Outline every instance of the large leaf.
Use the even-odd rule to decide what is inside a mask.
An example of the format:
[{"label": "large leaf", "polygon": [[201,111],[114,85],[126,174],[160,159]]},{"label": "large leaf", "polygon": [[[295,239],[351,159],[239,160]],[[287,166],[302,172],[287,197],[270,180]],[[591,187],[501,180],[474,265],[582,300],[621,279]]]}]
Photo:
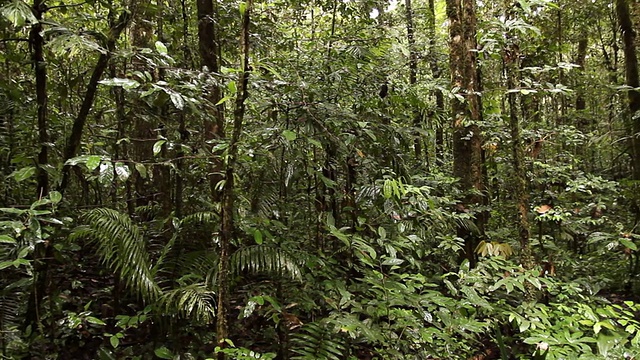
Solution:
[{"label": "large leaf", "polygon": [[34,24],[39,22],[33,14],[31,7],[21,0],[15,0],[0,9],[0,13],[16,27],[21,27],[28,23]]}]

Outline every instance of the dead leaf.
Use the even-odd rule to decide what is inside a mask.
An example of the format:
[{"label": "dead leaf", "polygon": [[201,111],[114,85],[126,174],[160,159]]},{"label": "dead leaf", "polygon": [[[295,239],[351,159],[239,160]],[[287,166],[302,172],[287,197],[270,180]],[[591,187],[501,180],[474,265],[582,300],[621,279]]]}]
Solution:
[{"label": "dead leaf", "polygon": [[553,208],[549,205],[544,204],[546,205],[541,205],[535,208],[535,211],[542,215],[543,214],[544,214],[551,210]]}]

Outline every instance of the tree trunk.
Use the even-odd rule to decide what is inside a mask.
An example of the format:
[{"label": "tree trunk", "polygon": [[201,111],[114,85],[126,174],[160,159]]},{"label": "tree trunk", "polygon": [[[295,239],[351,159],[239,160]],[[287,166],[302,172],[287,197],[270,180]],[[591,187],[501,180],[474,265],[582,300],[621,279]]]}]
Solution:
[{"label": "tree trunk", "polygon": [[[215,76],[219,75],[220,69],[220,47],[216,29],[216,24],[217,12],[212,0],[197,0],[198,26],[198,41],[201,60],[201,65],[207,68],[209,72]],[[204,135],[205,141],[209,141],[224,138],[224,125],[225,121],[224,104],[217,104],[222,98],[222,91],[219,85],[214,85],[209,93],[208,100],[213,106],[213,110],[212,117],[205,117],[204,126]],[[221,198],[221,192],[216,189],[217,184],[223,179],[223,167],[222,154],[218,153],[214,153],[212,159],[212,167],[209,181],[213,202],[219,202]]]},{"label": "tree trunk", "polygon": [[637,113],[640,109],[640,93],[637,89],[640,85],[639,75],[635,42],[635,34],[629,11],[629,6],[627,0],[616,0],[615,5],[624,45],[626,84],[631,88],[628,92],[629,108],[630,112],[629,117],[631,136],[631,154],[633,169],[633,180],[640,180],[640,140],[637,135],[640,133],[640,120]]},{"label": "tree trunk", "polygon": [[447,0],[446,5],[447,13],[450,23],[450,59],[451,81],[452,87],[460,89],[458,95],[465,99],[452,98],[453,155],[454,159],[453,176],[460,179],[460,187],[467,192],[458,208],[462,211],[476,214],[475,222],[478,231],[471,231],[469,227],[459,226],[457,235],[465,240],[464,256],[473,267],[476,263],[475,248],[484,228],[484,218],[477,207],[483,204],[483,196],[478,194],[485,191],[483,175],[482,150],[482,138],[481,131],[477,123],[480,119],[481,113],[478,90],[479,80],[477,76],[476,55],[476,7],[475,0]]},{"label": "tree trunk", "polygon": [[[217,280],[218,293],[217,326],[217,340],[219,348],[227,348],[225,340],[229,338],[229,330],[228,319],[230,300],[229,268],[231,239],[233,239],[235,226],[234,220],[235,206],[235,196],[234,192],[235,182],[235,167],[237,163],[239,142],[241,137],[245,111],[245,101],[248,96],[248,81],[250,72],[249,61],[249,36],[250,14],[252,6],[252,0],[247,0],[242,16],[242,24],[240,40],[240,51],[242,55],[241,71],[237,85],[237,93],[235,105],[232,136],[229,143],[228,155],[225,173],[225,183],[222,196],[222,225],[220,241],[219,268]],[[225,360],[226,356],[224,352],[218,352],[217,356],[218,360]]]}]

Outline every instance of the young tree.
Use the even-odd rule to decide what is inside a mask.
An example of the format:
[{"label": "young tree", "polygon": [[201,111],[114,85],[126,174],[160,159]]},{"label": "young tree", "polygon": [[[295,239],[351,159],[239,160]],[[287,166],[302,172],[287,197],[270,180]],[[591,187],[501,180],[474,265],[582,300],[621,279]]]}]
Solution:
[{"label": "young tree", "polygon": [[485,221],[482,206],[485,202],[484,197],[485,188],[483,174],[482,135],[478,122],[481,118],[481,108],[479,94],[479,80],[477,71],[476,42],[476,7],[475,0],[447,0],[446,9],[449,20],[451,85],[456,95],[452,102],[453,151],[454,162],[453,175],[460,179],[460,187],[467,193],[458,208],[464,212],[470,212],[475,215],[475,223],[477,230],[465,225],[458,228],[458,235],[465,240],[465,256],[472,266],[476,264],[475,249],[478,242],[478,238],[482,235]]}]

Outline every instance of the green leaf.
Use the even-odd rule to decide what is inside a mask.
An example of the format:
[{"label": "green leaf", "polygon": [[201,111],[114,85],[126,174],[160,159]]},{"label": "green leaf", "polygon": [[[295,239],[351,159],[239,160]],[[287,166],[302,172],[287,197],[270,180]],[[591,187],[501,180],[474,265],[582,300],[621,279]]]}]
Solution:
[{"label": "green leaf", "polygon": [[287,141],[292,141],[296,140],[297,136],[298,135],[294,132],[290,130],[284,130],[282,134]]},{"label": "green leaf", "polygon": [[121,162],[116,162],[115,164],[115,168],[116,176],[117,174],[119,180],[124,181],[128,179],[131,174],[129,167],[125,165]]},{"label": "green leaf", "polygon": [[105,326],[106,324],[101,320],[97,318],[90,316],[86,318],[87,322],[91,324],[100,325]]},{"label": "green leaf", "polygon": [[70,159],[69,159],[65,162],[65,166],[75,166],[81,163],[86,163],[88,156],[86,155],[82,155],[80,156],[74,157]]},{"label": "green leaf", "polygon": [[226,96],[224,97],[219,101],[215,104],[216,106],[222,104],[231,99],[231,97],[230,96]]},{"label": "green leaf", "polygon": [[12,23],[14,27],[20,27],[24,26],[28,22],[33,24],[38,23],[37,19],[33,14],[31,9],[24,1],[18,0],[10,3],[4,7],[0,8],[0,13],[8,20]]},{"label": "green leaf", "polygon": [[535,278],[527,278],[526,280],[534,286],[539,290],[541,290],[542,286],[542,285],[539,279]]},{"label": "green leaf", "polygon": [[404,260],[396,258],[388,258],[383,261],[382,265],[389,265],[393,266],[402,264],[404,261]]},{"label": "green leaf", "polygon": [[11,237],[7,235],[0,235],[0,243],[12,244],[16,244],[17,242],[16,240]]},{"label": "green leaf", "polygon": [[49,193],[49,197],[52,203],[56,204],[60,202],[62,199],[62,195],[60,192],[56,191],[52,191]]},{"label": "green leaf", "polygon": [[92,171],[96,169],[100,164],[102,160],[103,159],[99,156],[93,155],[91,156],[89,156],[86,161],[86,165],[89,171]]},{"label": "green leaf", "polygon": [[[26,210],[19,209],[15,208],[0,208],[0,212],[3,212],[13,214],[23,214]],[[16,229],[15,226],[14,229]]]},{"label": "green leaf", "polygon": [[173,355],[171,351],[165,347],[163,346],[164,347],[156,348],[154,352],[156,356],[162,359],[173,359]]},{"label": "green leaf", "polygon": [[632,241],[628,239],[624,238],[620,238],[619,241],[622,245],[632,250],[637,251],[638,249],[637,245]]},{"label": "green leaf", "polygon": [[162,147],[166,142],[166,140],[160,140],[156,142],[155,143],[153,146],[153,152],[154,156],[156,156],[161,152],[162,148]]},{"label": "green leaf", "polygon": [[2,261],[4,262],[0,262],[0,270],[2,270],[9,267],[14,265],[12,261]]},{"label": "green leaf", "polygon": [[595,324],[594,323],[593,330],[596,335],[597,334],[601,331],[602,326],[600,322],[599,322]]},{"label": "green leaf", "polygon": [[19,252],[17,256],[18,259],[22,259],[25,258],[30,252],[31,254],[32,248],[28,246],[24,246]]},{"label": "green leaf", "polygon": [[263,242],[263,237],[261,231],[256,229],[253,234],[255,242],[259,245],[261,245]]},{"label": "green leaf", "polygon": [[113,348],[117,348],[119,345],[120,341],[118,337],[116,336],[111,336],[110,339],[110,344],[111,344]]},{"label": "green leaf", "polygon": [[110,79],[107,79],[99,81],[100,84],[108,86],[117,87],[121,87],[126,90],[128,90],[136,88],[140,86],[140,83],[132,79],[122,78],[114,78]]},{"label": "green leaf", "polygon": [[31,177],[35,174],[36,170],[36,168],[31,166],[19,169],[13,172],[10,176],[13,177],[16,182],[21,182]]},{"label": "green leaf", "polygon": [[139,163],[136,163],[135,166],[136,171],[140,174],[140,175],[144,180],[147,176],[147,172],[146,168],[143,164]]},{"label": "green leaf", "polygon": [[168,52],[167,48],[162,42],[158,41],[156,41],[155,44],[156,51],[157,51],[161,54],[166,55]]},{"label": "green leaf", "polygon": [[231,81],[227,84],[227,88],[228,90],[231,94],[235,94],[237,92],[237,88],[236,83],[235,81]]},{"label": "green leaf", "polygon": [[184,99],[181,94],[180,94],[176,92],[170,92],[170,96],[171,100],[175,107],[179,110],[183,110],[184,108]]},{"label": "green leaf", "polygon": [[31,204],[30,209],[33,210],[40,206],[48,204],[51,202],[51,201],[52,200],[44,198],[46,199],[41,199],[36,201]]}]

